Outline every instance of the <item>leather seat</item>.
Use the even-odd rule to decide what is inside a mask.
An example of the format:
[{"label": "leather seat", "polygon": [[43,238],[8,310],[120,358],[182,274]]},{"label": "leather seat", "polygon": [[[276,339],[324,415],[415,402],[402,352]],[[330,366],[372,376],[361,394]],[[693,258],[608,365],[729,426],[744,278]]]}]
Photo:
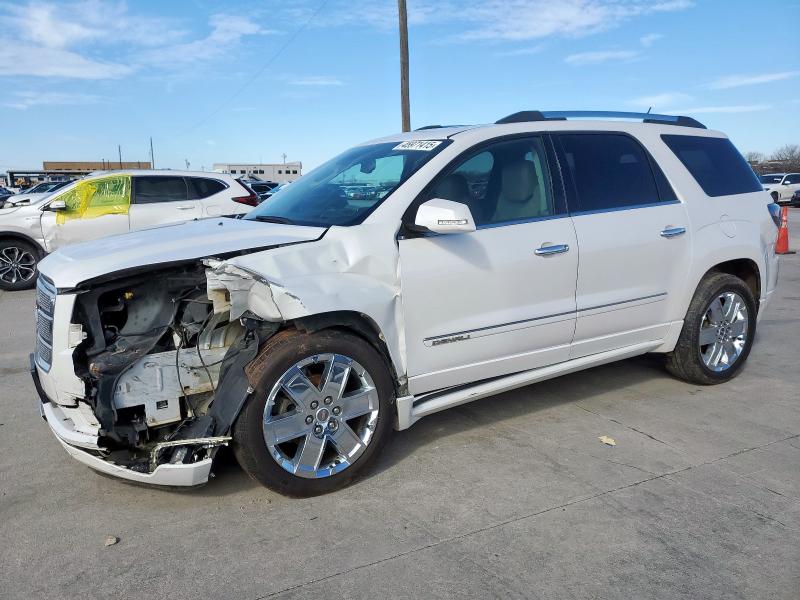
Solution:
[{"label": "leather seat", "polygon": [[548,209],[534,163],[527,160],[517,160],[503,167],[501,175],[501,189],[493,219],[494,222],[512,221],[547,215]]}]

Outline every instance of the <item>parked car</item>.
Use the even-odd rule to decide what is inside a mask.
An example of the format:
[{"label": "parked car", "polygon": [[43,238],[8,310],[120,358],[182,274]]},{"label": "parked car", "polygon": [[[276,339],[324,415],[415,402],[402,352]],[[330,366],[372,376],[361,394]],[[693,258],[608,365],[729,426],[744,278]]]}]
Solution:
[{"label": "parked car", "polygon": [[795,191],[789,201],[789,205],[792,207],[800,207],[800,189],[796,191]]},{"label": "parked car", "polygon": [[259,199],[259,203],[261,202],[270,196],[273,190],[279,186],[278,182],[255,180],[246,180],[244,183],[258,195]]},{"label": "parked car", "polygon": [[228,175],[184,171],[106,171],[95,173],[50,192],[39,194],[21,194],[11,197],[0,210],[0,289],[17,290],[32,287],[35,283],[37,263],[48,253],[67,244],[164,224],[218,216],[244,214],[257,204],[257,198],[253,192]]},{"label": "parked car", "polygon": [[63,180],[55,181],[47,181],[36,184],[25,190],[24,194],[41,194],[53,192],[69,184],[73,180],[67,179]]},{"label": "parked car", "polygon": [[70,181],[60,181],[58,182],[44,182],[36,185],[23,192],[6,197],[0,204],[0,208],[7,208],[15,206],[28,205],[43,199],[70,183]]},{"label": "parked car", "polygon": [[800,173],[790,173],[786,174],[780,173],[775,174],[769,174],[761,175],[760,178],[765,190],[769,192],[775,202],[782,204],[789,202],[795,191],[800,190]]},{"label": "parked car", "polygon": [[[662,353],[669,372],[693,384],[722,384],[741,372],[752,346],[757,324],[774,293],[779,268],[774,251],[777,207],[731,141],[690,118],[626,113],[547,113],[520,112],[487,126],[434,128],[386,137],[352,148],[314,170],[241,219],[214,219],[132,233],[64,248],[41,262],[37,296],[38,326],[32,372],[47,423],[68,453],[93,469],[133,481],[163,485],[195,485],[207,482],[218,447],[229,443],[243,469],[261,483],[286,495],[305,496],[337,490],[368,469],[385,445],[393,427],[404,430],[431,413],[542,380],[645,353]],[[383,191],[353,202],[347,190],[358,184]]]}]

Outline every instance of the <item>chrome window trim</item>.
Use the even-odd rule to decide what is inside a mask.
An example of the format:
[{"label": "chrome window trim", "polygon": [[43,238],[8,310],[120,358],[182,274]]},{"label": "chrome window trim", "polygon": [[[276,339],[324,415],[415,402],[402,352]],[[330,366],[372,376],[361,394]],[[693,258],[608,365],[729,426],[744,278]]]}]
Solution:
[{"label": "chrome window trim", "polygon": [[613,207],[602,209],[570,212],[570,216],[580,216],[632,210],[679,204],[683,203],[679,200],[673,200],[669,201],[664,201],[617,207]]}]

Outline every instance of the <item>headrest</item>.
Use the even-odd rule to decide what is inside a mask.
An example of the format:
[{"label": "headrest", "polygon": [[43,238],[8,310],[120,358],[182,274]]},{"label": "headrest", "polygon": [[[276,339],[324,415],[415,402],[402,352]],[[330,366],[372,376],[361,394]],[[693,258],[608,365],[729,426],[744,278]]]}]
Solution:
[{"label": "headrest", "polygon": [[470,198],[469,187],[466,178],[462,175],[455,173],[447,176],[437,185],[436,190],[435,197],[458,202],[465,202]]},{"label": "headrest", "polygon": [[529,200],[533,195],[537,185],[537,179],[535,167],[533,162],[525,160],[518,160],[504,167],[502,173],[502,197],[508,201],[518,203],[523,203]]}]

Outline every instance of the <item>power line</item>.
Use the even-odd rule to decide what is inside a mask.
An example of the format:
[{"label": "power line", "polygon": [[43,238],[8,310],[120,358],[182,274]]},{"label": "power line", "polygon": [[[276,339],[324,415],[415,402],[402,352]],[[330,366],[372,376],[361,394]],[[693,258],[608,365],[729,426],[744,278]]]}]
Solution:
[{"label": "power line", "polygon": [[255,73],[250,79],[245,82],[226,100],[204,118],[193,126],[184,131],[182,135],[186,135],[205,123],[217,114],[235,99],[276,60],[278,59],[287,48],[311,23],[327,4],[330,0],[323,0],[304,23],[292,34],[287,39],[278,49]]}]

